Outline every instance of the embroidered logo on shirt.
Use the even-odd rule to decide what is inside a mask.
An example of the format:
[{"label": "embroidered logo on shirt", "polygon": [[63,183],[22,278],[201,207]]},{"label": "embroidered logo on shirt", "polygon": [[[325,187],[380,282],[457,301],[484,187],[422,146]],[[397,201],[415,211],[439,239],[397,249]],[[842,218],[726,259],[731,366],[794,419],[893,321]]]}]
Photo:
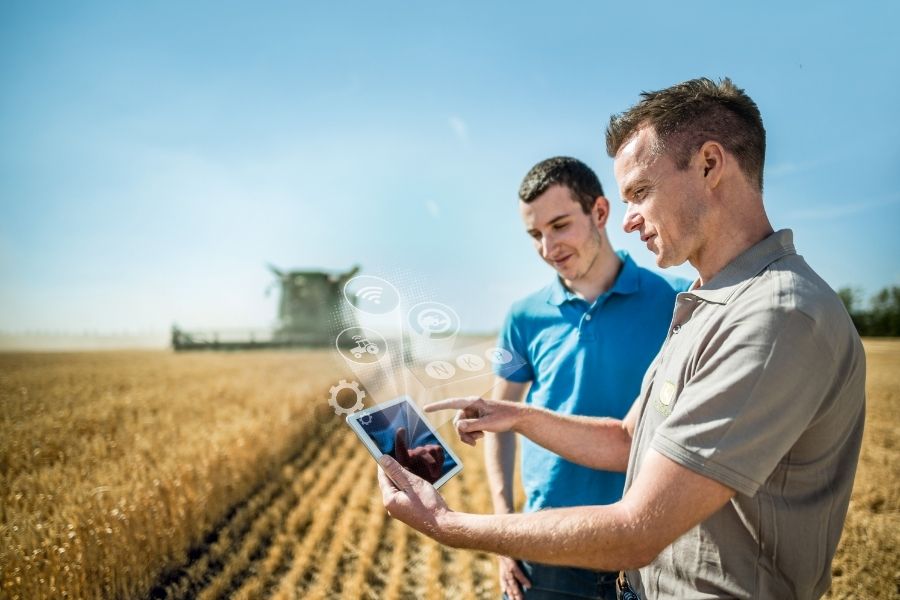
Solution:
[{"label": "embroidered logo on shirt", "polygon": [[676,393],[676,387],[673,382],[666,380],[660,390],[655,405],[658,411],[667,416],[671,414],[672,406]]}]

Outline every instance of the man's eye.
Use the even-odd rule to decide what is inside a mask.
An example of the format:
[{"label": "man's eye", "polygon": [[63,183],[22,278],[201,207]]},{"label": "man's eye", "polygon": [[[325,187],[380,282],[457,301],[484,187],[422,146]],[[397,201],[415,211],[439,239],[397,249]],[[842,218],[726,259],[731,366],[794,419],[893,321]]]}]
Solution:
[{"label": "man's eye", "polygon": [[542,235],[538,232],[534,232],[529,234],[532,238],[536,240],[540,240],[541,236]]},{"label": "man's eye", "polygon": [[642,187],[634,191],[632,195],[633,199],[637,200],[641,200],[642,199],[646,196],[647,188]]},{"label": "man's eye", "polygon": [[566,228],[568,225],[568,223],[563,223],[559,224],[555,224],[554,227],[555,230],[560,230]]}]

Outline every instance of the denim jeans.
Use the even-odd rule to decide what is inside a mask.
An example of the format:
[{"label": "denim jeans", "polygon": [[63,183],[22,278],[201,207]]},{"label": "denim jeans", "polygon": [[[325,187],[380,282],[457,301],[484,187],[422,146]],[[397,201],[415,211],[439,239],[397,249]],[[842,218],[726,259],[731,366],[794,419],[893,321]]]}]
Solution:
[{"label": "denim jeans", "polygon": [[[578,568],[553,566],[521,561],[520,566],[533,585],[522,593],[527,600],[549,600],[553,599],[564,600],[617,600],[615,581],[619,573],[593,571]],[[503,600],[509,600],[504,593]]]}]

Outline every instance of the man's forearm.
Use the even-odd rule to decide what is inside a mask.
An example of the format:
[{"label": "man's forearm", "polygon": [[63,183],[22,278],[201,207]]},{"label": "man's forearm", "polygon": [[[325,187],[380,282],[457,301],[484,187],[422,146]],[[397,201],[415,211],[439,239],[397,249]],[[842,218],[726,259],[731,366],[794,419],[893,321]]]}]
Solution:
[{"label": "man's forearm", "polygon": [[564,415],[544,409],[529,406],[524,408],[515,430],[541,446],[572,462],[596,469],[622,472],[626,471],[631,445],[631,435],[623,421],[617,419]]},{"label": "man's forearm", "polygon": [[540,563],[573,566],[598,570],[613,571],[640,567],[652,560],[656,550],[643,543],[639,523],[635,523],[621,503],[612,505],[555,509],[526,514],[484,515],[450,512],[443,516],[438,540],[446,545],[465,549],[485,551]]},{"label": "man's forearm", "polygon": [[515,433],[509,432],[502,433],[486,433],[484,443],[485,465],[494,511],[500,514],[509,513],[514,510],[514,497],[513,493],[516,447]]},{"label": "man's forearm", "polygon": [[[494,511],[500,514],[514,512],[514,481],[517,439],[515,432],[506,432],[496,433],[486,432],[484,440],[485,465]],[[516,402],[520,402],[526,393],[526,389],[530,384],[526,382],[514,382],[498,376],[492,389],[492,399]]]},{"label": "man's forearm", "polygon": [[515,472],[516,452],[516,434],[508,431],[503,433],[486,433],[484,439],[484,464],[489,486],[491,490],[491,501],[494,507],[494,512],[502,514],[512,512],[514,508],[513,501],[513,476]]}]

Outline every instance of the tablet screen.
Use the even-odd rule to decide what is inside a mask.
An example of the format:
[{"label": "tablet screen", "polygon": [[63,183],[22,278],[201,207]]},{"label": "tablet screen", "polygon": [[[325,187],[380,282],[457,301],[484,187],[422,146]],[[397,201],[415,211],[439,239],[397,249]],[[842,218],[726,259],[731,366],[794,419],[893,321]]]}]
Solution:
[{"label": "tablet screen", "polygon": [[383,454],[389,454],[408,470],[438,487],[461,469],[461,462],[444,442],[410,399],[405,396],[350,415],[347,421],[377,459]]}]

